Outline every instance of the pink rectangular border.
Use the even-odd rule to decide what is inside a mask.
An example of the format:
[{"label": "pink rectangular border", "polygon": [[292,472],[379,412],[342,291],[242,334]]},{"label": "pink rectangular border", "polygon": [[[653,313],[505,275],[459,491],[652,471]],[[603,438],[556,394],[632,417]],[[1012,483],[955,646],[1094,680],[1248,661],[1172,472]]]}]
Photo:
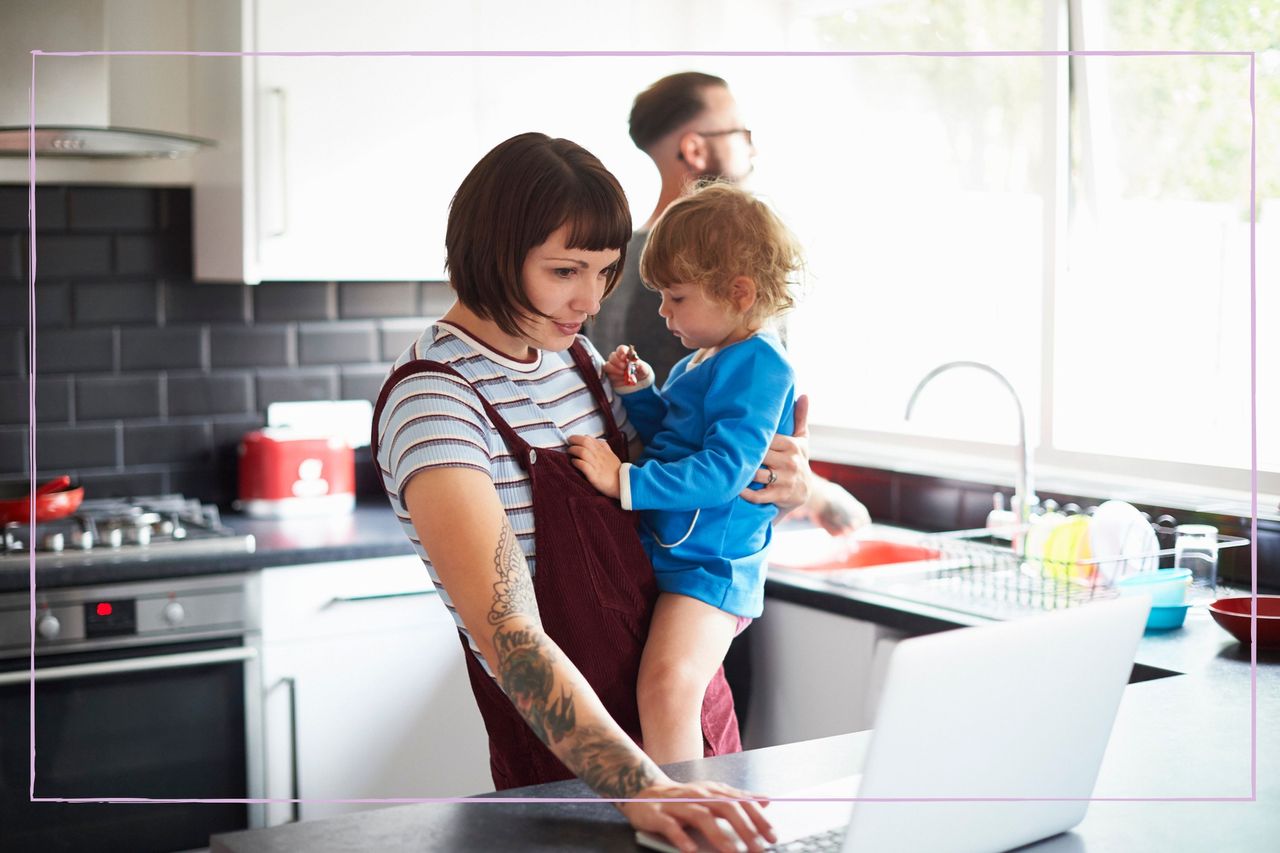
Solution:
[{"label": "pink rectangular border", "polygon": [[[1209,797],[1001,798],[834,798],[808,799],[772,798],[778,801],[857,802],[1023,802],[1032,801],[1141,802],[1257,802],[1257,471],[1256,138],[1256,52],[1250,51],[688,51],[400,51],[378,52],[309,51],[202,52],[198,51],[45,51],[32,49],[29,143],[29,300],[28,323],[29,363],[29,427],[30,517],[34,526],[35,509],[36,445],[35,391],[36,363],[35,283],[36,277],[35,180],[35,92],[37,57],[118,56],[132,55],[218,57],[271,56],[327,56],[534,57],[828,57],[851,56],[1007,57],[1090,56],[1248,56],[1250,60],[1250,229],[1251,453],[1251,628],[1250,658],[1251,674],[1251,797]],[[634,802],[629,799],[578,798],[453,798],[335,799],[278,798],[215,799],[81,798],[35,798],[35,700],[34,661],[36,626],[34,542],[29,545],[29,573],[31,645],[29,657],[30,747],[29,801],[73,803],[215,803],[256,804],[279,803],[547,803]],[[675,802],[704,802],[708,799],[671,799]]]}]

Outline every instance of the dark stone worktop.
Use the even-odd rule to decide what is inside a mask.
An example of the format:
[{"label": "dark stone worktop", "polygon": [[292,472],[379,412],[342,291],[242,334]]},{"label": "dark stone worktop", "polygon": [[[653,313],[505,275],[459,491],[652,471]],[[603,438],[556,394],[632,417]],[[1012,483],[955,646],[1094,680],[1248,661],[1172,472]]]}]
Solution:
[{"label": "dark stone worktop", "polygon": [[[264,520],[228,513],[223,516],[223,523],[239,534],[252,534],[255,538],[255,550],[251,553],[204,556],[171,556],[143,560],[106,556],[99,562],[89,565],[38,567],[36,581],[38,589],[253,571],[274,567],[333,561],[364,559],[413,554],[412,547],[386,502],[370,502],[358,505],[352,514],[285,520]],[[24,591],[29,588],[29,569],[24,563],[21,567],[0,569],[0,593]]]},{"label": "dark stone worktop", "polygon": [[[1127,687],[1085,821],[1072,830],[1022,849],[1041,851],[1247,851],[1272,849],[1280,826],[1280,652],[1259,653],[1255,695],[1248,650],[1223,632],[1201,610],[1182,631],[1147,635],[1138,654],[1185,673]],[[576,780],[486,795],[486,802],[414,804],[213,837],[211,853],[280,853],[298,850],[326,853],[364,851],[633,851],[633,833],[616,810],[604,803],[510,803],[509,797],[589,798],[590,790]],[[860,769],[871,733],[861,732],[685,763],[667,768],[675,779],[713,779],[774,796],[852,773]],[[903,806],[919,810],[918,819],[928,819],[928,802]],[[1251,706],[1256,696],[1256,750]]]}]

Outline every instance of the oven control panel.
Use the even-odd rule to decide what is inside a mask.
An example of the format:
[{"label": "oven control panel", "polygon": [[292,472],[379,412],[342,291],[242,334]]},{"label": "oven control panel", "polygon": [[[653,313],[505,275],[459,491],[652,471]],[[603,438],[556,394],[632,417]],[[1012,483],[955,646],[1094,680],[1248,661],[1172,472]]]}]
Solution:
[{"label": "oven control panel", "polygon": [[[34,615],[36,651],[71,650],[107,642],[132,644],[170,641],[180,636],[236,634],[257,630],[257,620],[252,605],[251,584],[242,576],[227,575],[212,579],[183,579],[49,591],[45,594],[37,590]],[[0,595],[0,658],[26,656],[31,649],[32,601],[27,593]]]}]

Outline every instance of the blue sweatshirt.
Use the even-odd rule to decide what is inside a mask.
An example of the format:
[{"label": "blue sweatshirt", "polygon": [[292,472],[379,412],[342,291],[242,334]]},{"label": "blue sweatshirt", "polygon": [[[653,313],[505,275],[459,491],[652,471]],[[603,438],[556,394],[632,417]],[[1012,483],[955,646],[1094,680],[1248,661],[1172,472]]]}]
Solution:
[{"label": "blue sweatshirt", "polygon": [[730,346],[694,366],[691,354],[676,364],[660,393],[652,385],[621,395],[629,417],[646,447],[637,465],[624,465],[621,475],[621,506],[642,511],[642,538],[652,560],[660,590],[688,595],[738,616],[757,617],[762,610],[766,554],[777,506],[752,504],[737,496],[751,483],[776,432],[789,435],[794,431],[794,373],[777,339],[770,334],[758,334]]}]

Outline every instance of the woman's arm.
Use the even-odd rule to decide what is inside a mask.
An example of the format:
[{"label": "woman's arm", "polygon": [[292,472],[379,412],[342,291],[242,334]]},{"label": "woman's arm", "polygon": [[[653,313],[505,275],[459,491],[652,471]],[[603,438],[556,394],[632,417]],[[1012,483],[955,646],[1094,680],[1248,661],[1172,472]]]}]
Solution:
[{"label": "woman's arm", "polygon": [[[456,609],[503,691],[539,738],[574,773],[604,798],[736,797],[749,795],[716,784],[682,785],[672,782],[613,721],[583,676],[542,628],[528,566],[492,483],[485,473],[468,468],[444,468],[421,470],[404,486],[403,499],[416,531]],[[716,834],[715,817],[727,818],[741,837],[758,849],[758,830],[765,833],[769,825],[754,802],[675,803],[658,801],[619,805],[635,827],[661,833],[683,847],[691,843],[682,826],[696,826],[709,836]],[[723,850],[735,849],[726,841]]]}]

